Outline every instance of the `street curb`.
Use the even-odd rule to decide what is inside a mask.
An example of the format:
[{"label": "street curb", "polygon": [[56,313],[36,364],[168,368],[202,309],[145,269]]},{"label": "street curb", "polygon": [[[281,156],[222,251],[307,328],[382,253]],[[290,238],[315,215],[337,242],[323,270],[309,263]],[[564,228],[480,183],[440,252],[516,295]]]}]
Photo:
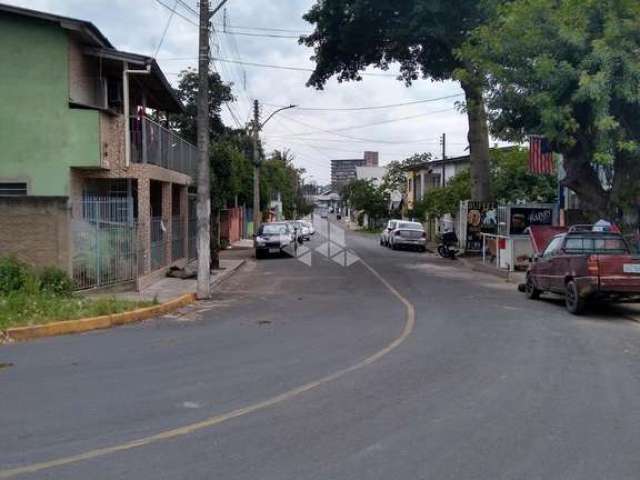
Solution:
[{"label": "street curb", "polygon": [[[10,328],[4,331],[0,331],[0,338],[8,342],[25,341],[48,337],[87,332],[135,323],[169,313],[195,302],[197,298],[195,293],[187,293],[161,304],[116,314],[72,320],[61,321],[40,325]],[[225,271],[211,282],[211,286],[217,286],[228,278],[247,262],[243,259],[236,265]]]},{"label": "street curb", "polygon": [[24,341],[47,337],[86,332],[139,322],[151,318],[168,313],[192,303],[197,299],[195,293],[188,293],[159,305],[152,306],[121,313],[96,317],[73,320],[60,321],[42,325],[9,328],[4,332],[10,341]]},{"label": "street curb", "polygon": [[246,259],[241,259],[238,264],[228,269],[227,269],[218,276],[214,276],[213,280],[211,282],[211,287],[217,286],[228,278],[233,274],[246,263]]},{"label": "street curb", "polygon": [[488,274],[504,280],[510,283],[517,284],[517,281],[513,279],[509,272],[498,270],[492,267],[481,267],[476,265],[460,256],[455,258],[460,261],[465,267],[471,270],[476,272]]}]

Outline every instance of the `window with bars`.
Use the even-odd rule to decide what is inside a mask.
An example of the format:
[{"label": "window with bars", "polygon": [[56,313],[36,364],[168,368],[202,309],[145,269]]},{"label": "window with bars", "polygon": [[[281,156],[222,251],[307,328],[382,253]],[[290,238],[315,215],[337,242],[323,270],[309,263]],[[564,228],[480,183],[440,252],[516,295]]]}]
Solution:
[{"label": "window with bars", "polygon": [[0,196],[22,196],[27,195],[27,183],[23,182],[0,182]]}]

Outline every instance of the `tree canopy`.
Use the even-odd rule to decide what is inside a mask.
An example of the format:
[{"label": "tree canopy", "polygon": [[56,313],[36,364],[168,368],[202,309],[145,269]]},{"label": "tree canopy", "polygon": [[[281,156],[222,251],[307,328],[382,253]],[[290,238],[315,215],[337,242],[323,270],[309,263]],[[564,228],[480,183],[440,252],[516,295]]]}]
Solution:
[{"label": "tree canopy", "polygon": [[292,218],[310,213],[312,207],[306,204],[301,187],[303,174],[305,173],[304,169],[296,168],[293,164],[294,157],[289,150],[274,150],[268,158],[262,163],[260,181],[261,204],[263,208],[267,208],[270,200],[274,198],[277,193],[280,193],[280,197],[283,205],[283,212],[286,218]]},{"label": "tree canopy", "polygon": [[469,138],[473,181],[472,192],[474,199],[485,200],[489,191],[488,164],[488,135],[482,91],[482,76],[470,61],[459,56],[458,51],[468,40],[472,32],[490,18],[499,0],[318,0],[302,18],[315,25],[314,32],[301,38],[300,42],[314,49],[315,68],[307,84],[320,89],[332,75],[337,75],[338,81],[362,80],[361,72],[370,65],[386,71],[392,63],[400,63],[400,78],[408,84],[421,77],[443,80],[459,79],[466,96],[466,107],[469,124]]},{"label": "tree canopy", "polygon": [[[172,128],[180,132],[181,136],[196,145],[197,141],[197,101],[199,80],[197,71],[191,69],[180,71],[178,87],[176,93],[185,108],[184,113],[170,115],[169,120]],[[209,75],[209,131],[211,139],[225,132],[226,128],[223,123],[220,114],[223,103],[235,100],[231,92],[232,84],[223,83],[218,73],[212,72]]]},{"label": "tree canopy", "polygon": [[624,210],[636,203],[640,192],[640,121],[640,3],[636,0],[516,0],[503,6],[490,23],[480,27],[464,50],[464,56],[488,73],[489,104],[492,129],[495,135],[506,140],[521,141],[529,134],[541,134],[548,138],[554,150],[563,155],[566,175],[563,183],[578,194],[584,208],[598,215],[619,220]]},{"label": "tree canopy", "polygon": [[342,198],[354,209],[366,213],[372,220],[383,218],[387,215],[388,197],[383,189],[377,186],[370,180],[358,179],[360,180],[354,180],[345,185],[342,192]]},{"label": "tree canopy", "polygon": [[[530,173],[528,169],[528,150],[515,147],[511,149],[494,149],[490,150],[491,199],[501,203],[538,202],[554,202],[557,197],[558,185],[556,175],[535,175]],[[445,187],[431,189],[426,192],[422,201],[416,202],[412,213],[415,218],[424,218],[425,213],[439,218],[448,213],[455,215],[458,210],[460,201],[469,199],[470,187],[470,176],[468,170],[464,170],[452,178]]]}]

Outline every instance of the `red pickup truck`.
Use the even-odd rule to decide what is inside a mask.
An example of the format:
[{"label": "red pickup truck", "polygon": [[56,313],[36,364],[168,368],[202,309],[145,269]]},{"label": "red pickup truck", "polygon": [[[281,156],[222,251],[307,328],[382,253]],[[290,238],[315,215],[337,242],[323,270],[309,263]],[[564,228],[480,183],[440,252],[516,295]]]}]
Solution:
[{"label": "red pickup truck", "polygon": [[573,314],[582,313],[588,301],[594,299],[602,299],[614,301],[636,297],[640,298],[640,256],[634,255],[624,238],[618,233],[588,230],[576,228],[554,236],[549,242],[543,252],[533,258],[528,270],[524,289],[529,299],[538,299],[541,293],[548,291],[565,295],[566,308]]}]

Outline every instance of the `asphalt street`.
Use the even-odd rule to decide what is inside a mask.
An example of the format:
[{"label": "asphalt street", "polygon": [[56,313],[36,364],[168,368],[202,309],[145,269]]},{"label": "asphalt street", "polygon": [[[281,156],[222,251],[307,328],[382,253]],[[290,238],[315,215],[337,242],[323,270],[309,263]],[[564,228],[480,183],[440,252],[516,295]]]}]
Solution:
[{"label": "asphalt street", "polygon": [[[458,263],[415,252],[393,251],[379,246],[375,235],[347,233],[345,247],[360,259],[346,267],[342,241],[332,244],[331,259],[320,233],[308,246],[319,250],[305,257],[251,260],[217,290],[213,299],[156,320],[99,332],[0,346],[0,373],[0,478],[51,479],[408,479],[640,479],[640,324],[625,319],[621,308],[603,307],[584,317],[571,317],[556,298],[530,302],[510,283],[468,270]],[[409,310],[415,310],[415,327],[408,330]]]}]

